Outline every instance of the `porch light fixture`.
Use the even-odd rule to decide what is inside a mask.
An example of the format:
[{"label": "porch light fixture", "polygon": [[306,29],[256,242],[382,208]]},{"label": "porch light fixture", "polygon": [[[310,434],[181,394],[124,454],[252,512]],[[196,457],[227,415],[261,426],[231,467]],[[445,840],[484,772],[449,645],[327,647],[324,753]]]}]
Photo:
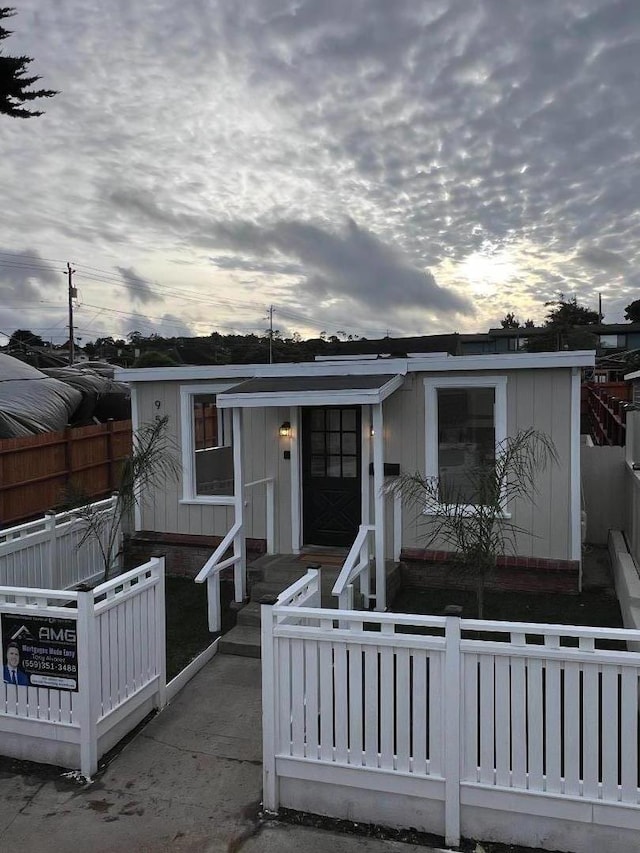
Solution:
[{"label": "porch light fixture", "polygon": [[279,428],[279,433],[280,437],[287,438],[291,436],[291,425],[289,421],[283,422]]}]

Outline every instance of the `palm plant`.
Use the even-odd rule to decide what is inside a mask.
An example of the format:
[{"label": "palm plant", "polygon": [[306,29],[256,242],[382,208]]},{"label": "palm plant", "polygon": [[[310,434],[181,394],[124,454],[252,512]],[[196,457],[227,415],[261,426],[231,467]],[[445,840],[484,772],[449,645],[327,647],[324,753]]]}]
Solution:
[{"label": "palm plant", "polygon": [[486,578],[495,570],[497,557],[508,552],[515,553],[517,535],[531,532],[514,522],[509,515],[509,507],[517,500],[535,503],[534,497],[537,491],[537,475],[551,464],[558,464],[558,455],[552,439],[544,433],[529,427],[505,439],[496,446],[494,459],[470,467],[457,487],[439,477],[424,477],[418,473],[401,475],[389,486],[390,490],[401,493],[403,500],[417,507],[421,518],[426,523],[428,545],[437,540],[453,549],[457,568],[474,576],[479,619],[484,616],[484,594]]},{"label": "palm plant", "polygon": [[98,545],[104,568],[103,581],[108,580],[111,573],[116,567],[121,553],[120,534],[123,522],[131,518],[135,507],[143,504],[150,494],[166,485],[168,481],[177,479],[180,471],[180,464],[174,439],[167,434],[168,419],[166,416],[143,426],[133,433],[131,454],[125,459],[119,470],[117,487],[115,491],[115,505],[113,513],[105,513],[77,493],[70,496],[74,505],[74,514],[83,521],[85,529],[79,545],[92,538]]}]

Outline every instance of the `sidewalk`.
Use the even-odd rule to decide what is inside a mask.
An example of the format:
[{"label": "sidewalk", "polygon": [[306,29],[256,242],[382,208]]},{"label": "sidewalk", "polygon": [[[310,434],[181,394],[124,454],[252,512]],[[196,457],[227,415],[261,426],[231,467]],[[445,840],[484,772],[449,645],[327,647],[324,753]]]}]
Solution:
[{"label": "sidewalk", "polygon": [[0,850],[18,850],[24,853],[51,851],[58,853],[162,853],[289,853],[294,851],[344,853],[427,853],[428,848],[270,822],[262,823],[257,819],[262,786],[260,660],[217,655],[185,688],[166,709],[137,734],[87,788],[81,788],[57,774],[37,768],[26,771],[23,764],[15,771],[7,758],[0,765]]}]

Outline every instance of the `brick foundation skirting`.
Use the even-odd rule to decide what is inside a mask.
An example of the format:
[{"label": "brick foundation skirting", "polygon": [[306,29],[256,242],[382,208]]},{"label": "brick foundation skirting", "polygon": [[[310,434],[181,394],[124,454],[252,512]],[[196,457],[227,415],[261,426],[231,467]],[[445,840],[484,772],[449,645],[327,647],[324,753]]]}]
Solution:
[{"label": "brick foundation skirting", "polygon": [[[498,558],[495,574],[486,578],[485,589],[527,592],[578,594],[579,561],[554,560],[532,557],[503,555]],[[476,586],[473,577],[462,569],[456,570],[454,556],[451,552],[422,549],[403,549],[401,554],[402,585],[419,588],[450,587],[461,589],[472,589]]]},{"label": "brick foundation skirting", "polygon": [[[191,577],[195,577],[214,551],[222,541],[222,536],[202,536],[189,534],[161,533],[150,531],[138,531],[125,539],[125,566],[131,567],[147,561],[151,556],[165,556],[165,569],[167,574]],[[246,539],[247,562],[252,561],[266,552],[266,542],[262,539]],[[229,569],[229,575],[234,570]]]}]

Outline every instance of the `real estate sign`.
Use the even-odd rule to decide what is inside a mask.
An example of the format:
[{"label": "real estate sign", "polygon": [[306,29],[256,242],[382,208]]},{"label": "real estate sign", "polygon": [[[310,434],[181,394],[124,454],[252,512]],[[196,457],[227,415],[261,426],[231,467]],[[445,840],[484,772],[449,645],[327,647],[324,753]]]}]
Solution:
[{"label": "real estate sign", "polygon": [[77,623],[74,619],[50,618],[34,615],[10,614],[4,613],[0,615],[0,632],[2,640],[3,670],[3,682],[20,686],[31,686],[78,691]]}]

